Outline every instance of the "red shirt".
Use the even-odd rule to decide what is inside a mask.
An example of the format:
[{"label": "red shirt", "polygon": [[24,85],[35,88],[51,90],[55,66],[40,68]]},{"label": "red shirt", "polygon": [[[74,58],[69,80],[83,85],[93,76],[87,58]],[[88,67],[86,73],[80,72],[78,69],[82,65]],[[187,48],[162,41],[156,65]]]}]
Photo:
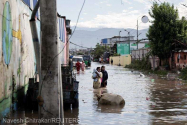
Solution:
[{"label": "red shirt", "polygon": [[80,62],[77,62],[76,65],[77,68],[80,68],[81,65]]}]

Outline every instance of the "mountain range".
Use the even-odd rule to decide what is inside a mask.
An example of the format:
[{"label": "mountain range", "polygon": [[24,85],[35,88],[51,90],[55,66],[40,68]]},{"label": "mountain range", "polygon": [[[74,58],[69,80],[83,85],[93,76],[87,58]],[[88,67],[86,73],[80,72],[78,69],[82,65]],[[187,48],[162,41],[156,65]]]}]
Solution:
[{"label": "mountain range", "polygon": [[[102,29],[94,28],[85,28],[77,27],[70,40],[72,42],[78,45],[90,48],[94,48],[96,44],[101,42],[101,39],[114,37],[115,36],[119,36],[119,31],[121,31],[120,36],[128,36],[128,33],[125,31],[124,32],[125,29],[107,28],[100,28]],[[141,39],[146,38],[146,34],[148,31],[148,29],[141,29],[143,30],[139,30],[139,39]],[[137,31],[136,29],[126,29],[127,31],[129,31],[131,36],[135,36],[135,38],[134,38],[136,41]],[[70,47],[71,49],[75,48],[78,49],[82,48],[71,44]],[[75,27],[70,28],[73,30],[74,28]]]}]

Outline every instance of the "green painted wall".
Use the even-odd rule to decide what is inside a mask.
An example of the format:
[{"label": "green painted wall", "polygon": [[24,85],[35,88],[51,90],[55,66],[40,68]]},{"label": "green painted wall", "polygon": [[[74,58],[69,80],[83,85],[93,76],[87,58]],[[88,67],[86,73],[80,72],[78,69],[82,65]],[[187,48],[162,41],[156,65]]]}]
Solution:
[{"label": "green painted wall", "polygon": [[118,43],[120,44],[117,44],[117,53],[121,55],[131,54],[130,53],[130,49],[129,44],[122,43]]}]

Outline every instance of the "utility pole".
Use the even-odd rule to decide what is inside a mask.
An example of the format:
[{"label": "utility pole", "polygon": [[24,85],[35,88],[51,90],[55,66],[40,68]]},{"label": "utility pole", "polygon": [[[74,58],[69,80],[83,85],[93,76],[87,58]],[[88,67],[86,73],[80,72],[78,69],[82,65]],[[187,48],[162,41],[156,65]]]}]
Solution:
[{"label": "utility pole", "polygon": [[[120,35],[121,31],[119,31],[119,44],[120,42],[120,38],[121,36]],[[121,66],[120,61],[120,53],[119,56],[119,66]]]},{"label": "utility pole", "polygon": [[130,43],[131,45],[130,40],[130,32],[125,29],[126,32],[128,32],[128,36],[129,46],[129,55],[131,53],[130,46],[131,46]]},{"label": "utility pole", "polygon": [[[60,69],[59,59],[57,55],[58,55],[58,44],[57,39],[58,41],[57,26],[57,6],[56,8],[57,3],[56,0],[40,0],[41,23],[41,36],[42,40],[41,45],[42,43],[41,50],[41,68],[42,84],[39,86],[41,87],[39,92],[41,97],[43,101],[43,105],[40,108],[40,113],[39,111],[40,118],[48,119],[55,118],[62,118],[63,115],[61,114],[62,110],[61,103],[62,101],[60,97],[62,96],[61,93],[62,93],[60,88],[62,87],[59,78],[61,77],[59,71],[60,73],[59,67]],[[58,123],[48,123],[51,125],[55,125]]]},{"label": "utility pole", "polygon": [[[149,21],[148,17],[144,15],[143,17],[142,15],[142,21],[143,23],[147,23]],[[142,33],[138,34],[138,28],[139,27],[138,24],[138,20],[139,16],[137,19],[137,48],[138,50],[138,45],[139,41],[138,40],[138,36]]]},{"label": "utility pole", "polygon": [[138,48],[138,18],[137,20],[137,50]]},{"label": "utility pole", "polygon": [[130,32],[128,32],[129,40],[129,54],[131,54],[131,47],[130,36]]}]

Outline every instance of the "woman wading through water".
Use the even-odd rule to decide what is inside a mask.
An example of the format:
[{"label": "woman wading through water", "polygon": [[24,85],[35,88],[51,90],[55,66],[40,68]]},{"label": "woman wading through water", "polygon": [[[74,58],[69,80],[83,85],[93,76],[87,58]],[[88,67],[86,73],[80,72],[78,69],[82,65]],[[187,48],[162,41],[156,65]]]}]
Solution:
[{"label": "woman wading through water", "polygon": [[94,69],[93,72],[93,76],[92,77],[94,81],[93,82],[93,88],[96,89],[100,88],[101,84],[102,72],[101,74],[100,70],[101,72],[100,67],[97,67],[97,69]]}]

